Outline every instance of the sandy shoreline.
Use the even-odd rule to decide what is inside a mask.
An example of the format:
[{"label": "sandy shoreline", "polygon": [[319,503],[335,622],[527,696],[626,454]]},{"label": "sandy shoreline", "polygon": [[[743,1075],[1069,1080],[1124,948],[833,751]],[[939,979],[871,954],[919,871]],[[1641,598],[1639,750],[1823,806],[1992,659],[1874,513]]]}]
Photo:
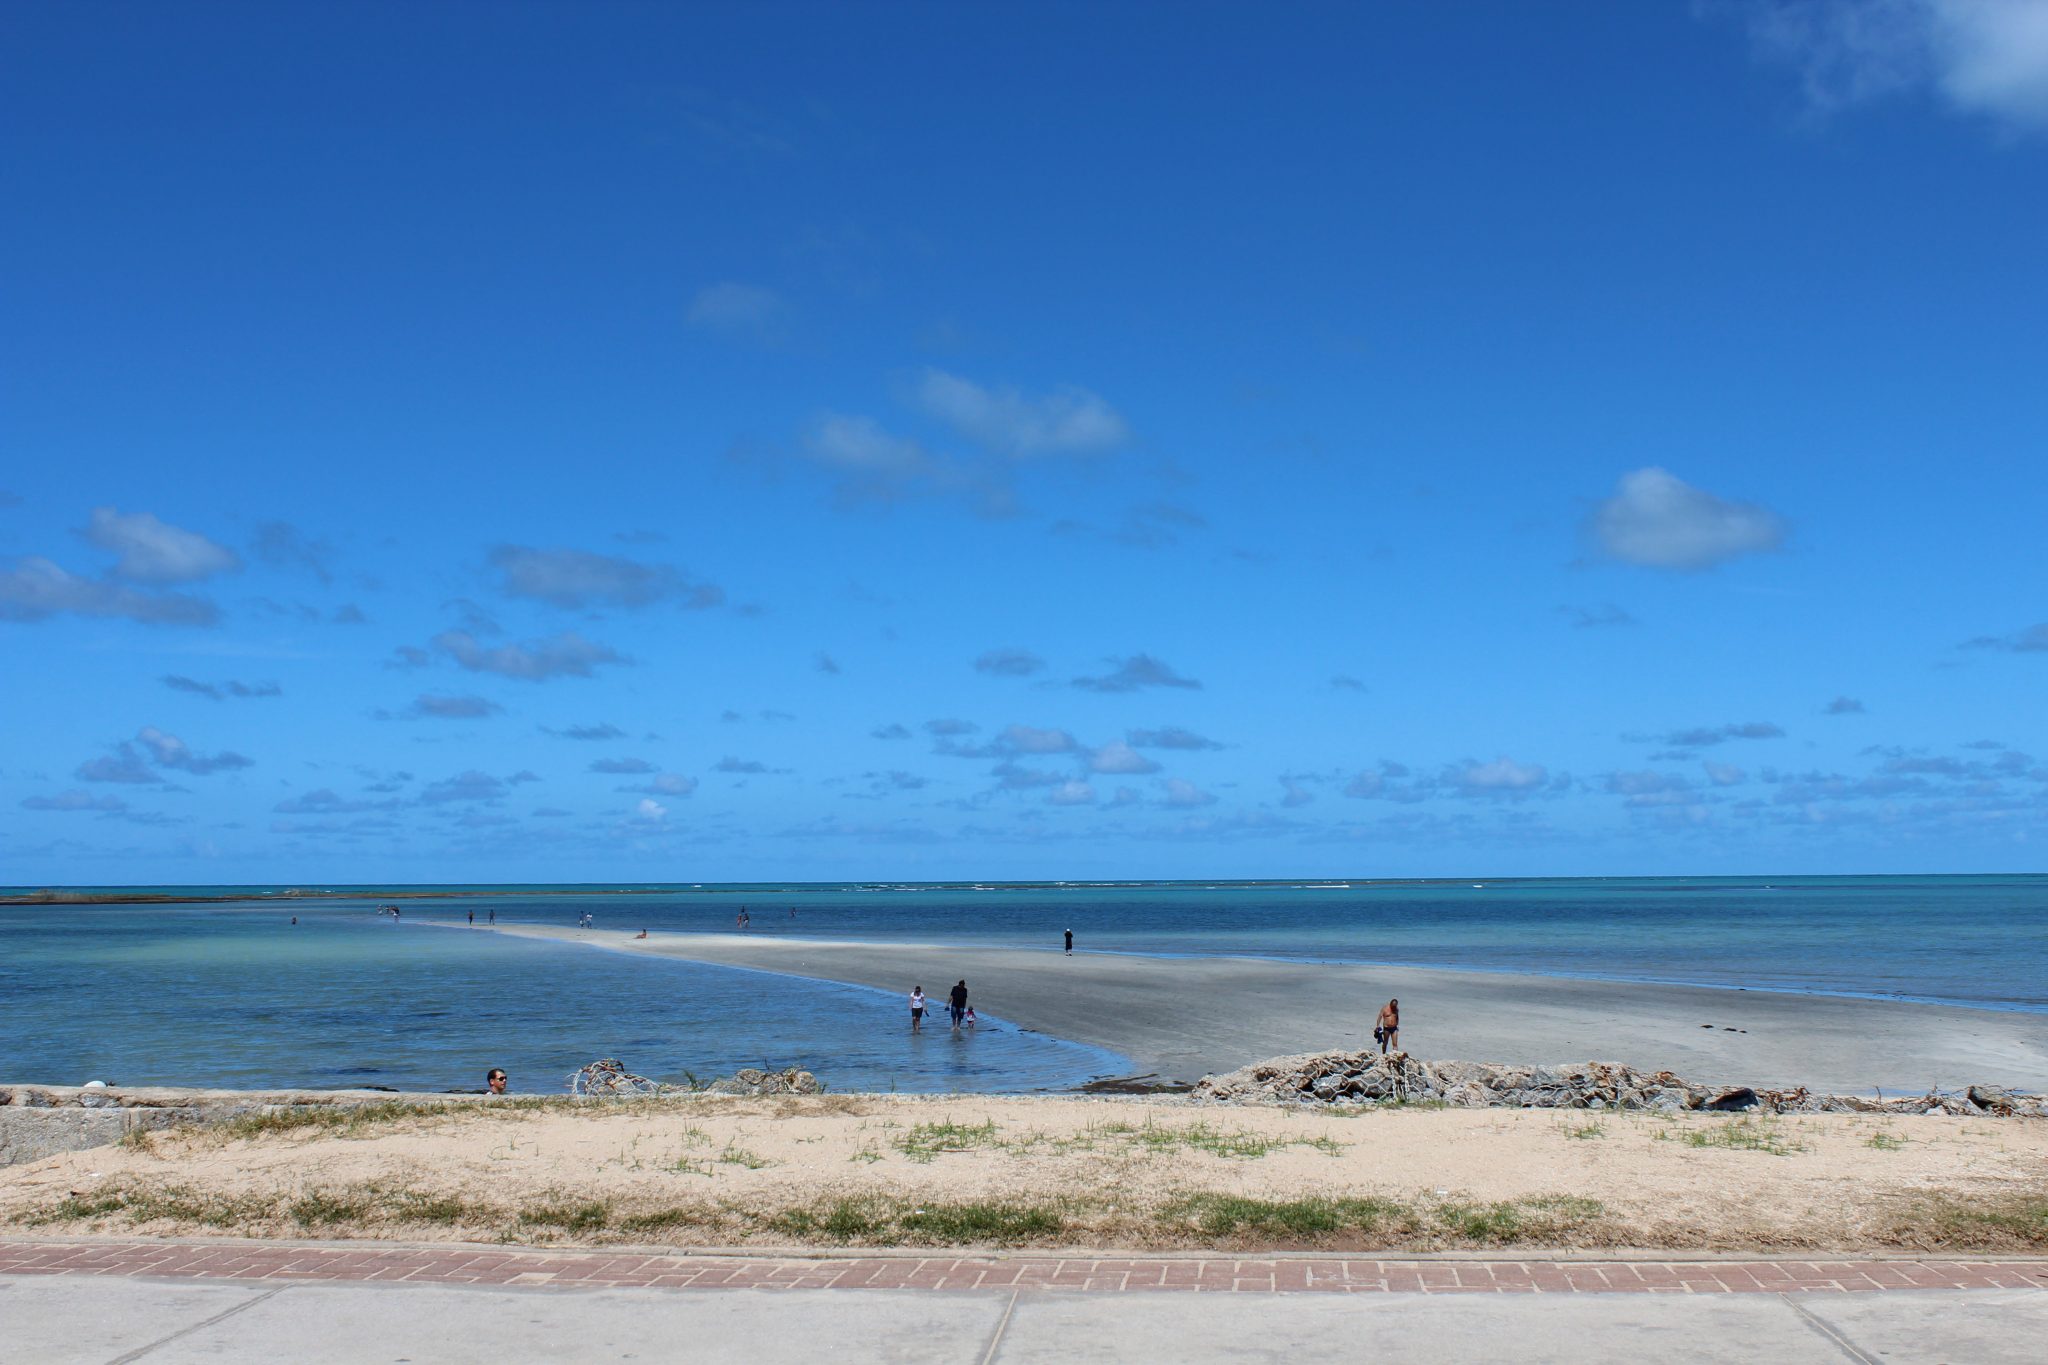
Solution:
[{"label": "sandy shoreline", "polygon": [[1770,1119],[1524,1110],[1304,1110],[1136,1098],[836,1095],[750,1099],[703,1095],[611,1103],[548,1101],[364,1110],[362,1122],[175,1130],[116,1146],[52,1157],[0,1173],[0,1229],[124,1235],[177,1233],[688,1245],[1053,1245],[1115,1247],[1401,1247],[1420,1251],[1465,1246],[1788,1248],[1976,1247],[2025,1251],[2042,1245],[2048,1123],[1836,1114]]},{"label": "sandy shoreline", "polygon": [[1225,958],[1162,958],[953,945],[841,942],[740,935],[654,934],[642,941],[627,932],[500,924],[496,932],[867,986],[905,995],[917,983],[936,999],[964,976],[978,1010],[1039,1032],[1104,1048],[1131,1058],[1133,1072],[1185,1082],[1277,1055],[1366,1046],[1377,1006],[1391,996],[1402,999],[1404,1046],[1418,1055],[1516,1063],[1607,1060],[1672,1071],[1705,1084],[1744,1084],[1834,1092],[1915,1091],[1983,1083],[2048,1090],[2048,1016],[1813,996],[1429,969]]}]

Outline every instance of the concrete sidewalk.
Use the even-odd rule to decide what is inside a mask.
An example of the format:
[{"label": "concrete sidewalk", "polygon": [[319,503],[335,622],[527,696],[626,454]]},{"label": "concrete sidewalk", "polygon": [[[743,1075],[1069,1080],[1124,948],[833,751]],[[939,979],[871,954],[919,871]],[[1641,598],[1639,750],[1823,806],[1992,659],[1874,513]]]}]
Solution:
[{"label": "concrete sidewalk", "polygon": [[1039,1289],[914,1292],[850,1289],[538,1289],[393,1283],[293,1283],[58,1275],[0,1277],[0,1362],[44,1365],[251,1361],[512,1365],[541,1361],[744,1360],[753,1365],[889,1362],[1175,1362],[1381,1358],[1406,1362],[1514,1361],[1638,1365],[1645,1359],[1787,1365],[2037,1362],[2048,1333],[2048,1293],[2040,1290],[1914,1290],[1838,1293],[1483,1295],[1131,1294]]}]

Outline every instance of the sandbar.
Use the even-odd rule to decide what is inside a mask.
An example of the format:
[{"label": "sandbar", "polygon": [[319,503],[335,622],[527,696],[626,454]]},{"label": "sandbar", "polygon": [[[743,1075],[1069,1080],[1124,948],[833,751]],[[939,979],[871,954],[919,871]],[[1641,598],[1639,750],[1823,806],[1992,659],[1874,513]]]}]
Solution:
[{"label": "sandbar", "polygon": [[976,1011],[1035,1031],[1112,1050],[1132,1060],[1132,1074],[1185,1083],[1277,1055],[1368,1046],[1377,1007],[1390,997],[1401,1000],[1404,1048],[1420,1056],[1537,1064],[1602,1060],[1673,1071],[1697,1083],[1809,1089],[1831,1093],[1903,1093],[1987,1083],[2035,1091],[2048,1089],[2048,1015],[1796,994],[1378,965],[1312,963],[1226,957],[1163,957],[948,944],[835,941],[749,934],[654,933],[642,940],[625,931],[498,924],[496,932],[860,985],[907,995],[915,984],[940,1003],[955,980],[966,979]]}]

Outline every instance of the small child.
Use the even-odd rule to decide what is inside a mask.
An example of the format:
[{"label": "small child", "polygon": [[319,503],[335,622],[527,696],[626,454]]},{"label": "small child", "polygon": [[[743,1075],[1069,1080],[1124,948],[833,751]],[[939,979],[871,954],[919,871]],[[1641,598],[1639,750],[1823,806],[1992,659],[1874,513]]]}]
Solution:
[{"label": "small child", "polygon": [[966,1010],[963,1023],[971,1027],[977,1023],[977,1018],[973,1007],[969,1005]]}]

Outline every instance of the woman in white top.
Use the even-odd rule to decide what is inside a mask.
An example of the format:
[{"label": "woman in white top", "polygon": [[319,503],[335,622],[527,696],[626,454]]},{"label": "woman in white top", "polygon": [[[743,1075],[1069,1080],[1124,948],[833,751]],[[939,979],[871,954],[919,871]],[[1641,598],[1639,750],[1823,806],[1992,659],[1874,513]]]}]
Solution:
[{"label": "woman in white top", "polygon": [[921,1031],[921,1021],[926,1008],[925,997],[920,986],[913,988],[909,998],[912,1027],[913,1033]]}]

